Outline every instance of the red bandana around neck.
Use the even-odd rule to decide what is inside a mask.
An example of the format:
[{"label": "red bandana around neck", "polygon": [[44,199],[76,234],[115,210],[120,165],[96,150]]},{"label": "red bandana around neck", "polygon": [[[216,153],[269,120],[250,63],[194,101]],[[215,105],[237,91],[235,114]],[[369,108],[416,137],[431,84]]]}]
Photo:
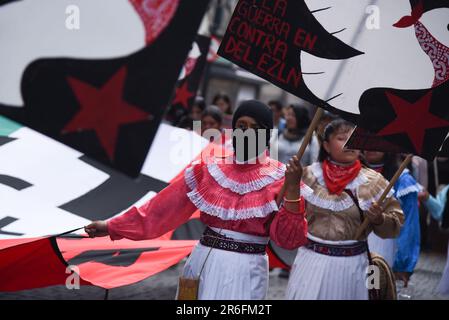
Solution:
[{"label": "red bandana around neck", "polygon": [[346,166],[337,164],[327,160],[325,160],[322,165],[323,175],[325,183],[329,193],[334,194],[341,195],[341,194],[349,183],[357,177],[360,171],[362,166],[360,161],[358,160],[351,165]]}]

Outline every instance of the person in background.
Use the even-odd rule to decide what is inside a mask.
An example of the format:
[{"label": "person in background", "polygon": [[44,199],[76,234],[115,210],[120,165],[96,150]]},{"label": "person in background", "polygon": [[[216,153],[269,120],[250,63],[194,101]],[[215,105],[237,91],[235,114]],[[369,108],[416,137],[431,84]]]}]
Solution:
[{"label": "person in background", "polygon": [[281,102],[277,100],[272,100],[268,102],[268,106],[272,109],[273,113],[274,129],[278,129],[278,135],[280,135],[283,131],[284,130],[286,125],[286,121],[283,117],[283,107]]},{"label": "person in background", "polygon": [[289,105],[284,105],[282,109],[282,118],[286,119],[287,115],[287,112],[289,108]]},{"label": "person in background", "polygon": [[177,127],[192,131],[193,129],[193,120],[190,115],[185,115],[178,121],[176,125]]},{"label": "person in background", "polygon": [[[368,241],[371,252],[375,252],[383,257],[394,271],[397,280],[402,280],[406,288],[410,278],[414,271],[419,257],[420,249],[420,231],[418,199],[418,193],[422,190],[422,186],[413,178],[409,169],[405,169],[400,176],[394,186],[394,197],[399,200],[405,219],[398,238],[383,239],[372,233],[368,236]],[[394,175],[399,168],[401,159],[399,155],[380,152],[369,151],[365,151],[364,155],[367,167],[372,169],[383,175],[385,179],[391,180]]]},{"label": "person in background", "polygon": [[[410,170],[412,175],[423,188],[427,190],[429,185],[429,168],[427,160],[421,158],[417,156],[413,156]],[[431,242],[431,235],[432,233],[429,229],[428,220],[429,222],[429,213],[425,205],[419,207],[420,215],[421,241],[421,246],[422,250],[429,250]]]},{"label": "person in background", "polygon": [[[295,155],[296,155],[301,145],[307,130],[310,124],[310,119],[308,110],[304,107],[298,104],[293,104],[289,106],[286,115],[286,128],[279,137],[278,142],[278,158],[281,163],[286,163]],[[317,139],[314,135],[301,160],[301,164],[304,166],[308,166],[317,160],[319,149],[319,144]]]},{"label": "person in background", "polygon": [[175,124],[177,127],[182,128],[188,130],[193,130],[193,121],[201,121],[201,117],[202,113],[206,107],[204,100],[204,98],[197,96],[195,99],[194,103],[188,114],[185,115],[180,118]]},{"label": "person in background", "polygon": [[215,129],[220,131],[222,130],[223,116],[221,109],[216,106],[212,105],[211,105],[204,110],[201,115],[201,133],[203,134],[205,130],[211,129]]},{"label": "person in background", "polygon": [[428,188],[428,164],[427,160],[417,156],[414,156],[412,159],[411,169],[410,172],[417,182],[426,189]]},{"label": "person in background", "polygon": [[214,105],[221,109],[223,116],[222,115],[223,120],[222,124],[224,128],[228,128],[226,129],[232,128],[232,118],[233,110],[232,106],[231,101],[228,95],[221,93],[217,93],[214,97],[212,101],[212,105]]},{"label": "person in background", "polygon": [[[434,197],[426,190],[425,190],[419,194],[419,199],[426,207],[432,216],[435,220],[439,221],[441,229],[445,230],[449,230],[449,203],[448,201],[449,185],[447,185]],[[448,255],[445,268],[437,290],[442,294],[449,295],[449,243],[448,246]]]},{"label": "person in background", "polygon": [[206,109],[206,105],[203,97],[199,96],[198,95],[195,99],[194,103],[190,112],[190,118],[194,120],[195,121],[201,121],[202,114],[205,109]]}]

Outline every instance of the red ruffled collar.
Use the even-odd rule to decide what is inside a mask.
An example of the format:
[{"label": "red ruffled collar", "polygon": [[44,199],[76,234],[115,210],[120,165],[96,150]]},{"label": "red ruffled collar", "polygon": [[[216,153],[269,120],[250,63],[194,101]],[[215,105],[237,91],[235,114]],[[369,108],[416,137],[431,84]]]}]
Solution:
[{"label": "red ruffled collar", "polygon": [[185,173],[185,179],[190,191],[186,194],[199,210],[208,214],[219,218],[223,220],[237,220],[253,218],[262,218],[279,209],[278,208],[275,199],[276,195],[282,187],[285,169],[284,165],[275,160],[268,158],[264,163],[250,164],[237,164],[230,159],[226,163],[222,159],[206,164],[205,163],[197,164],[187,169]]}]

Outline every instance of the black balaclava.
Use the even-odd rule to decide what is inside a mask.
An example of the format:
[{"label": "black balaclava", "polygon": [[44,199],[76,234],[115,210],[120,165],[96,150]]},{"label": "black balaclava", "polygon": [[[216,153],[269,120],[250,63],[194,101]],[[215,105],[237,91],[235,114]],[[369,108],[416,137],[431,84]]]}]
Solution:
[{"label": "black balaclava", "polygon": [[[243,157],[238,155],[236,136],[233,136],[233,146],[238,160],[248,161],[249,159],[253,159],[264,153],[269,146],[271,134],[271,130],[273,129],[273,114],[271,109],[264,103],[254,100],[249,100],[241,103],[234,113],[232,121],[232,128],[237,130],[236,123],[239,118],[246,116],[253,118],[261,128],[266,130],[264,135],[265,143],[264,145],[259,146],[259,131],[255,130],[256,141],[248,141],[251,139],[245,138],[243,147],[244,153]],[[250,149],[250,144],[256,144],[255,149],[253,145]],[[256,153],[254,155],[253,149]]]}]

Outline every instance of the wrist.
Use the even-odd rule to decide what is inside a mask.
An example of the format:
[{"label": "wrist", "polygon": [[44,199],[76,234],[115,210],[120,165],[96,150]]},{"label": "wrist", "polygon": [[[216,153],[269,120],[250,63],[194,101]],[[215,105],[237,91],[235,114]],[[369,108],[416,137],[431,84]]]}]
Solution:
[{"label": "wrist", "polygon": [[284,197],[283,199],[285,203],[298,203],[303,199],[299,196],[294,198]]},{"label": "wrist", "polygon": [[300,214],[304,214],[306,210],[306,203],[303,197],[299,195],[297,199],[289,200],[284,197],[283,207],[289,212],[295,214],[295,215]]},{"label": "wrist", "polygon": [[104,231],[109,235],[111,235],[111,231],[110,222],[112,220],[106,220],[108,221],[104,221]]},{"label": "wrist", "polygon": [[289,183],[287,184],[286,185],[286,193],[298,193],[299,195],[299,189],[300,189],[298,184],[293,184]]}]

